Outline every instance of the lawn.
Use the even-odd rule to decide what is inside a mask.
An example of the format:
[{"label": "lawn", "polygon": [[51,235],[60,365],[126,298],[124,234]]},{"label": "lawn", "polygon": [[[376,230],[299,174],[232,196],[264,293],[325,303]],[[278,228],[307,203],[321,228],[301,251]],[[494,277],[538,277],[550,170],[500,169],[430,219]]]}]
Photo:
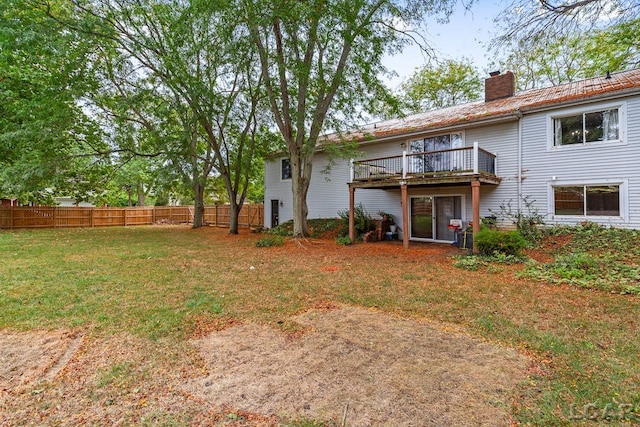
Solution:
[{"label": "lawn", "polygon": [[[208,228],[196,230],[181,226],[142,227],[1,232],[0,237],[0,329],[8,333],[64,331],[65,337],[84,336],[86,342],[104,345],[102,354],[82,350],[54,380],[0,393],[0,422],[5,416],[9,423],[82,424],[82,419],[64,412],[62,402],[73,398],[78,412],[99,404],[114,419],[117,407],[123,423],[174,425],[198,424],[213,419],[219,424],[257,425],[275,421],[271,415],[242,414],[232,408],[208,408],[206,414],[194,399],[172,409],[173,396],[159,378],[194,378],[208,368],[189,342],[235,324],[257,324],[269,326],[293,338],[306,332],[292,317],[314,307],[338,304],[375,309],[405,319],[432,322],[453,331],[512,348],[534,360],[510,401],[513,420],[524,425],[574,425],[578,422],[608,421],[612,425],[640,422],[640,339],[640,296],[595,289],[573,285],[552,279],[550,273],[522,275],[523,265],[492,264],[471,272],[454,267],[454,247],[418,243],[406,251],[396,242],[340,246],[331,239],[286,240],[283,246],[258,248],[255,243],[264,236],[243,231],[239,236],[228,235],[224,229]],[[84,357],[102,367],[90,373],[77,361]],[[312,425],[330,420],[296,420],[290,425]],[[168,404],[157,410],[154,405],[164,398]],[[625,283],[625,290],[638,285]]]}]

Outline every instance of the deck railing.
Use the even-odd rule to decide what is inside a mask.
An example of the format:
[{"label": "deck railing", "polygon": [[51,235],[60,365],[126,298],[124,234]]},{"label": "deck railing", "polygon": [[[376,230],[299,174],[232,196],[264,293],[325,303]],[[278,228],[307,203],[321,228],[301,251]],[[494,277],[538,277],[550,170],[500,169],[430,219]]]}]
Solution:
[{"label": "deck railing", "polygon": [[487,173],[496,175],[496,155],[478,147],[477,141],[473,146],[453,149],[413,153],[403,152],[403,155],[368,159],[351,162],[351,181],[378,180],[426,176],[431,175],[439,176]]}]

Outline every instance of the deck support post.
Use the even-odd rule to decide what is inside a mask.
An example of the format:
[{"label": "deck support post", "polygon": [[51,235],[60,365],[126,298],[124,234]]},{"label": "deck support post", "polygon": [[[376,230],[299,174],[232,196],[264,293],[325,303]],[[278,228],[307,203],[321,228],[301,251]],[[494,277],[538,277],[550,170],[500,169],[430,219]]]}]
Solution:
[{"label": "deck support post", "polygon": [[351,242],[355,242],[355,218],[354,214],[355,202],[355,188],[350,186],[349,189],[349,237]]},{"label": "deck support post", "polygon": [[403,181],[400,183],[401,189],[402,220],[403,226],[402,232],[403,240],[403,247],[408,250],[409,247],[409,236],[408,225],[409,221],[408,208],[408,198],[407,183]]},{"label": "deck support post", "polygon": [[473,253],[478,253],[477,243],[477,239],[475,237],[480,230],[480,182],[476,180],[471,182],[472,192],[472,227],[474,235],[473,244]]}]

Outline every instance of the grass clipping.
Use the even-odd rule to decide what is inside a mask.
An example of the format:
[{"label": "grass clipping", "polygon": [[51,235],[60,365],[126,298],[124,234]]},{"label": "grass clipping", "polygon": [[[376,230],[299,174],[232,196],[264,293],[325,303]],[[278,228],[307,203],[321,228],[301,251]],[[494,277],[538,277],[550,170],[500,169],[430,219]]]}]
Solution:
[{"label": "grass clipping", "polygon": [[318,419],[336,422],[343,419],[350,426],[387,425],[510,425],[510,400],[519,381],[523,378],[528,361],[513,350],[488,344],[460,334],[443,331],[411,320],[401,319],[375,311],[351,307],[343,307],[333,310],[312,310],[293,319],[312,331],[294,340],[271,328],[254,324],[238,325],[195,341],[196,346],[209,365],[210,375],[189,384],[189,391],[209,402],[263,415],[275,414],[293,419]]}]

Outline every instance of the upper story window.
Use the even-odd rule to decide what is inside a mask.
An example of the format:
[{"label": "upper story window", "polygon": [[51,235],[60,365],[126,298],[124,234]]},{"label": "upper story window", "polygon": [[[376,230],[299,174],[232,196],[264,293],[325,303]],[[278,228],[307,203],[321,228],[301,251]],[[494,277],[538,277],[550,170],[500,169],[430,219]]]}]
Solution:
[{"label": "upper story window", "polygon": [[410,149],[412,153],[417,153],[433,151],[446,150],[454,148],[461,148],[464,146],[462,133],[452,133],[443,135],[428,137],[423,139],[412,141],[410,143]]},{"label": "upper story window", "polygon": [[409,168],[408,173],[414,173],[435,172],[457,170],[462,169],[464,162],[464,153],[461,151],[454,152],[445,150],[450,150],[464,147],[463,136],[461,132],[428,137],[410,142]]},{"label": "upper story window", "polygon": [[553,124],[553,146],[557,147],[569,145],[594,143],[599,142],[616,142],[621,140],[621,134],[622,108],[618,106],[611,108],[579,112],[563,116],[557,116],[552,118]]},{"label": "upper story window", "polygon": [[286,180],[291,179],[292,175],[291,170],[291,164],[289,159],[282,159],[281,162],[281,178],[282,180]]}]

